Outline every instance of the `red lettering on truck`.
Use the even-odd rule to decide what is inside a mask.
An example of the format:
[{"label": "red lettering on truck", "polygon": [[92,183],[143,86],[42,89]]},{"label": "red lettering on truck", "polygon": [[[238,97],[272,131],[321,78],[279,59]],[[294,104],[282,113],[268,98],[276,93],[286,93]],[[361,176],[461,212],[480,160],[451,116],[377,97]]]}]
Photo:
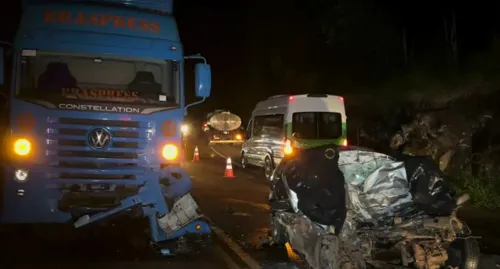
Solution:
[{"label": "red lettering on truck", "polygon": [[145,19],[125,16],[121,16],[109,14],[101,14],[80,12],[62,11],[46,11],[44,14],[44,23],[53,24],[68,24],[87,25],[101,27],[112,27],[118,29],[125,29],[148,32],[158,34],[162,31],[158,22]]}]

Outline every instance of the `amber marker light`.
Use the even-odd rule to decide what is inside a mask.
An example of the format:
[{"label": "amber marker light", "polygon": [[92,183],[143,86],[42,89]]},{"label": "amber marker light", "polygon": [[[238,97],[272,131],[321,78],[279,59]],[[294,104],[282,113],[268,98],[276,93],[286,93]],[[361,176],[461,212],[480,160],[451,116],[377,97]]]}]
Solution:
[{"label": "amber marker light", "polygon": [[14,153],[18,155],[19,156],[24,156],[28,155],[31,151],[32,146],[30,141],[24,138],[20,138],[14,141],[13,147]]},{"label": "amber marker light", "polygon": [[168,144],[164,146],[162,150],[162,157],[169,161],[172,161],[177,159],[179,151],[178,150],[177,146],[176,146],[172,144]]}]

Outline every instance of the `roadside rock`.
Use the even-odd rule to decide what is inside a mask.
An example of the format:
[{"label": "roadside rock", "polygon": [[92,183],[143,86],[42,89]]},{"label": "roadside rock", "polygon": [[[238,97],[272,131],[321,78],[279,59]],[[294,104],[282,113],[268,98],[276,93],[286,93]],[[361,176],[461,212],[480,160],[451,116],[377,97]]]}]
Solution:
[{"label": "roadside rock", "polygon": [[370,118],[362,119],[357,136],[359,145],[371,148],[388,153],[396,151],[411,155],[424,155],[431,156],[439,165],[442,170],[452,175],[462,173],[467,170],[475,174],[482,173],[492,174],[500,171],[495,170],[500,160],[500,115],[497,111],[495,100],[500,100],[500,91],[481,94],[440,102],[421,100],[404,102],[400,105],[380,113],[373,111],[369,113]]}]

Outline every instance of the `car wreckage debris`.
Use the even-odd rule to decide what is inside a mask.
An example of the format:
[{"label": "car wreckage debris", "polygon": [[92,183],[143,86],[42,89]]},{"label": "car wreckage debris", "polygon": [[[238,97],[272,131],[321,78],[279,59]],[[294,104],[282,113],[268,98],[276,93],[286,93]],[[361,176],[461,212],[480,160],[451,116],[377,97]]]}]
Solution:
[{"label": "car wreckage debris", "polygon": [[[361,148],[328,145],[314,148],[297,150],[294,156],[287,158],[280,163],[273,173],[270,198],[272,223],[271,232],[273,240],[279,240],[278,244],[289,243],[292,247],[308,264],[311,268],[320,269],[407,268],[426,269],[453,268],[473,269],[478,268],[479,258],[478,248],[464,247],[449,251],[459,241],[464,245],[477,244],[476,240],[467,237],[472,233],[467,226],[456,217],[456,211],[468,198],[467,196],[455,197],[453,191],[447,184],[447,178],[430,158],[403,155],[391,156]],[[336,156],[331,158],[332,154],[324,154],[333,150]]]}]

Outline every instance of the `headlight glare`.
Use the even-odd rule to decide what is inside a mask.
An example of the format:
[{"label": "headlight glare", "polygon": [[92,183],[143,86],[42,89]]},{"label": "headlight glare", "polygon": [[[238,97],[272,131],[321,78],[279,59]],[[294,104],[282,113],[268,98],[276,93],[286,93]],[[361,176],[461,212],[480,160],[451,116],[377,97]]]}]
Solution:
[{"label": "headlight glare", "polygon": [[22,138],[18,138],[20,139],[15,140],[13,147],[14,153],[20,156],[24,156],[28,155],[31,151],[31,143],[29,140]]},{"label": "headlight glare", "polygon": [[172,144],[168,144],[164,146],[162,150],[162,155],[166,160],[171,161],[176,160],[178,156],[178,147]]}]

